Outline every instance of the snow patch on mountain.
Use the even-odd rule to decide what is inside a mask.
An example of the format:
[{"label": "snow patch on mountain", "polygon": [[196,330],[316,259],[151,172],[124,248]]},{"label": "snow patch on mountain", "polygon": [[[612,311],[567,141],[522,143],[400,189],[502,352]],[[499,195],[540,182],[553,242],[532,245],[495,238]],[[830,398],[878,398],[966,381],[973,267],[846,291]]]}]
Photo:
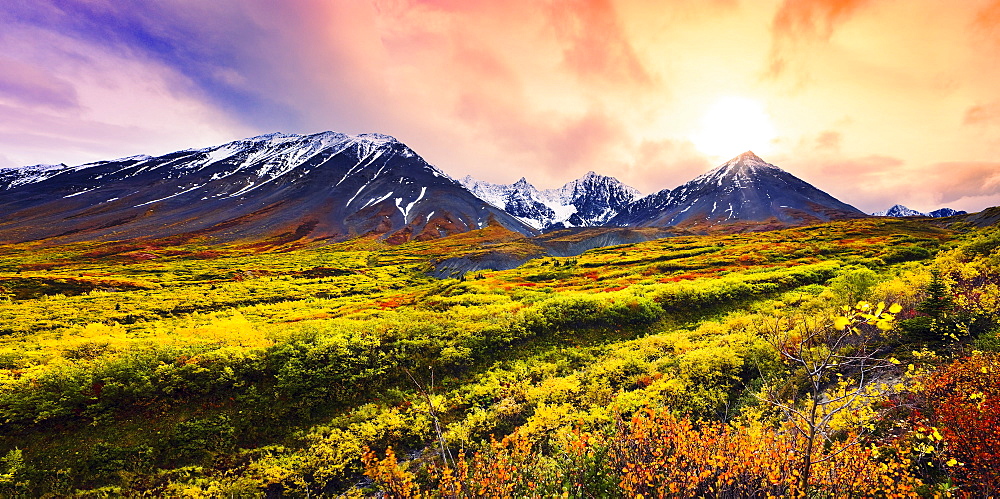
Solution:
[{"label": "snow patch on mountain", "polygon": [[63,164],[57,165],[37,165],[21,167],[8,167],[0,168],[0,189],[9,189],[21,185],[38,182],[52,177],[69,168],[67,165]]}]

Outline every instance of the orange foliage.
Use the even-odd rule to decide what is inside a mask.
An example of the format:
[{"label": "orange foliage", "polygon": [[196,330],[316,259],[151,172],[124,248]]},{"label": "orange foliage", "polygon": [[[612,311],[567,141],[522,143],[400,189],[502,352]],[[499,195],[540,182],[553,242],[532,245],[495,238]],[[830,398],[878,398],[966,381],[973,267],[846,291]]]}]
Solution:
[{"label": "orange foliage", "polygon": [[641,494],[646,497],[683,497],[698,496],[759,497],[804,496],[816,490],[837,496],[849,493],[863,495],[910,496],[921,481],[907,474],[908,459],[881,463],[872,449],[858,446],[850,447],[840,454],[823,456],[821,449],[817,449],[809,484],[810,491],[800,490],[798,484],[801,442],[795,433],[783,429],[749,426],[733,426],[720,423],[695,423],[687,419],[677,418],[666,412],[656,413],[650,411],[643,417],[634,417],[624,436],[615,442],[615,460],[622,468],[621,488],[631,495]]},{"label": "orange foliage", "polygon": [[393,449],[389,447],[386,452],[386,457],[380,461],[371,450],[366,451],[362,458],[365,469],[365,474],[378,483],[389,497],[404,499],[420,497],[417,487],[413,480],[414,476],[402,468],[398,463]]},{"label": "orange foliage", "polygon": [[822,449],[817,449],[807,491],[799,488],[800,441],[795,432],[752,424],[746,426],[696,422],[667,413],[648,410],[626,422],[620,422],[616,433],[608,436],[575,430],[556,453],[556,466],[550,465],[532,448],[528,439],[517,433],[468,458],[460,456],[454,467],[431,466],[430,481],[422,490],[410,474],[401,471],[392,454],[380,462],[370,452],[365,461],[366,471],[390,496],[401,490],[442,497],[544,497],[569,490],[582,497],[607,495],[606,483],[615,484],[614,495],[633,497],[804,497],[808,495],[903,497],[913,496],[923,483],[909,472],[912,463],[903,439],[885,446],[881,452],[870,446],[850,446],[840,452],[824,455]]},{"label": "orange foliage", "polygon": [[394,309],[406,305],[413,305],[413,297],[408,295],[396,295],[388,297],[386,300],[376,300],[375,305],[384,310],[389,309]]}]

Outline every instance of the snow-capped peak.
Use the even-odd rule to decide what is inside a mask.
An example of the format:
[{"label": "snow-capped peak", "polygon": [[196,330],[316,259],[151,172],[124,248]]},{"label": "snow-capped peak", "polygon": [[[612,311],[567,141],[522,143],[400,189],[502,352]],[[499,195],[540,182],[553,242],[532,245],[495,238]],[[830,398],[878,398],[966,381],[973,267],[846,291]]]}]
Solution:
[{"label": "snow-capped peak", "polygon": [[601,175],[591,171],[580,178],[555,189],[538,190],[523,177],[513,184],[498,184],[477,180],[469,175],[458,181],[481,199],[516,216],[522,221],[538,229],[603,225],[639,196],[639,191],[623,184],[615,178]]},{"label": "snow-capped peak", "polygon": [[525,177],[521,177],[518,181],[513,184],[512,183],[512,187],[522,188],[525,189],[529,188],[534,189],[534,187],[529,183]]},{"label": "snow-capped peak", "polygon": [[745,183],[752,182],[757,175],[785,171],[763,160],[751,151],[746,151],[715,168],[697,177],[689,183],[696,183],[713,184],[720,187],[727,186],[734,188],[742,188]]},{"label": "snow-capped peak", "polygon": [[[244,142],[242,143],[252,142],[273,141],[283,139],[297,139],[302,137],[296,134],[289,134],[281,132],[272,132],[256,136],[235,141],[236,142]],[[332,133],[330,132],[321,132],[324,133]]]},{"label": "snow-capped peak", "polygon": [[0,171],[13,170],[28,171],[37,172],[57,170],[68,168],[66,164],[59,163],[61,164],[42,164],[32,165],[20,167],[0,167]]},{"label": "snow-capped peak", "polygon": [[52,177],[72,168],[64,164],[51,165],[47,164],[39,164],[22,167],[8,167],[0,168],[0,190],[9,189],[20,185],[38,182]]},{"label": "snow-capped peak", "polygon": [[948,208],[943,208],[926,213],[911,209],[901,204],[896,204],[887,210],[872,213],[873,216],[884,217],[931,217],[936,218],[964,214],[967,212],[955,210]]},{"label": "snow-capped peak", "polygon": [[740,173],[751,172],[762,169],[769,170],[780,170],[779,168],[766,162],[751,151],[746,151],[723,164],[715,169],[722,172],[731,173]]},{"label": "snow-capped peak", "polygon": [[757,163],[768,166],[771,166],[754,153],[752,151],[748,150],[734,158],[734,159],[730,161],[737,161],[751,163]]},{"label": "snow-capped peak", "polygon": [[240,139],[225,144],[194,150],[203,151],[242,148],[250,144],[262,145],[266,143],[274,146],[290,143],[301,144],[306,147],[326,147],[349,142],[363,143],[378,147],[399,142],[392,136],[376,133],[365,133],[354,135],[331,131],[325,131],[306,135],[278,132],[273,132],[248,138]]},{"label": "snow-capped peak", "polygon": [[829,220],[836,217],[851,218],[865,215],[853,207],[841,202],[789,173],[763,160],[751,151],[748,151],[670,191],[662,191],[636,202],[611,223],[624,226],[675,226],[682,225],[703,226],[730,225],[745,221],[773,221],[777,223],[801,223],[807,220]]},{"label": "snow-capped peak", "polygon": [[353,138],[360,140],[364,140],[373,143],[373,144],[384,145],[398,142],[396,138],[388,135],[377,133],[365,133],[353,136]]},{"label": "snow-capped peak", "polygon": [[923,213],[909,208],[900,204],[896,204],[887,210],[873,213],[873,216],[893,217],[927,216]]}]

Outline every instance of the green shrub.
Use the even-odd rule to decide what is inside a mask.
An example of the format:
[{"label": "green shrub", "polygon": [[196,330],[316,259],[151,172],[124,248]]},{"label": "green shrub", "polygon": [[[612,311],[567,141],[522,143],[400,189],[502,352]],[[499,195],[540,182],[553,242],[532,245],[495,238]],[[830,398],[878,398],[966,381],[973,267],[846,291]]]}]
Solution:
[{"label": "green shrub", "polygon": [[880,258],[887,264],[899,263],[909,261],[923,260],[931,257],[932,253],[928,249],[916,246],[901,246],[893,249]]},{"label": "green shrub", "polygon": [[[192,418],[175,425],[172,433],[167,440],[167,446],[163,452],[174,462],[201,461],[217,453],[232,449],[234,445],[235,430],[228,416],[223,413],[215,416],[203,418]],[[120,449],[115,456],[128,455]]]},{"label": "green shrub", "polygon": [[829,284],[832,290],[842,299],[843,303],[850,304],[855,304],[867,298],[872,288],[881,280],[878,274],[874,271],[866,267],[855,267],[851,268],[846,268],[836,277],[830,280]]}]

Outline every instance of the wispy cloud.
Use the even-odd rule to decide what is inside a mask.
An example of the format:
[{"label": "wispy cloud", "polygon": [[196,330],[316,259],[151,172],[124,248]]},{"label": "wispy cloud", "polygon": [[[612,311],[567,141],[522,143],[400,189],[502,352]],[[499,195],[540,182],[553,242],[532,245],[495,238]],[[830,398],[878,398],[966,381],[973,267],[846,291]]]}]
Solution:
[{"label": "wispy cloud", "polygon": [[57,109],[78,108],[79,104],[76,90],[70,82],[37,65],[31,64],[0,56],[0,95],[6,98],[27,106],[41,106]]}]

